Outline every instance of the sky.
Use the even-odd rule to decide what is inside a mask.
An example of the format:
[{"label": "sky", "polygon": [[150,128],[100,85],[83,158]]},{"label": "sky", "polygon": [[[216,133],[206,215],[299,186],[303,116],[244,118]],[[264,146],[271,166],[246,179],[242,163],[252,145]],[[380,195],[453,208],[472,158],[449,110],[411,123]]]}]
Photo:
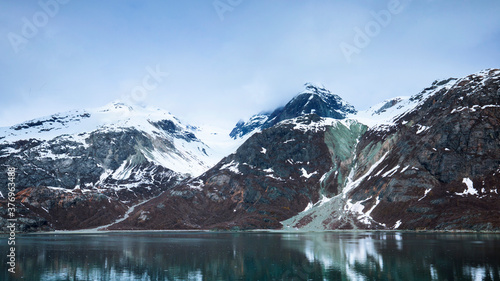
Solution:
[{"label": "sky", "polygon": [[140,105],[164,108],[186,123],[196,125],[215,125],[230,128],[239,120],[283,105],[302,90],[304,83],[311,82],[323,85],[360,110],[395,96],[414,95],[437,79],[465,76],[487,68],[500,68],[500,1],[496,0],[283,0],[199,0],[181,1],[159,0],[39,0],[1,0],[0,5],[0,126],[9,126],[27,120],[69,110],[100,107],[117,100]]}]

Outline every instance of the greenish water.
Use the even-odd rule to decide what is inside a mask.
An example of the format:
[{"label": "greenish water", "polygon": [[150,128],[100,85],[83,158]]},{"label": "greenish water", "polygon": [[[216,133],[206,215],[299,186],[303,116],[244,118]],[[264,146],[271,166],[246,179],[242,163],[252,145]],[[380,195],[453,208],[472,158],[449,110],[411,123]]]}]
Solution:
[{"label": "greenish water", "polygon": [[[200,232],[123,232],[118,233],[18,235],[16,239],[16,276],[7,272],[8,265],[2,261],[0,280],[221,280],[500,280],[500,234],[464,234],[373,232],[285,233],[222,233]],[[1,239],[0,252],[6,262],[8,251],[7,238]]]}]

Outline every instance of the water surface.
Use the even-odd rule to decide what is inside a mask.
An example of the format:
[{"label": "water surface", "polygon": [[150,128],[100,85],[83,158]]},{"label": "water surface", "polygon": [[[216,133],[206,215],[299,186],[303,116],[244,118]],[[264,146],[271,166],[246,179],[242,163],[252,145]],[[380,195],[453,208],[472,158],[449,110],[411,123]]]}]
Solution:
[{"label": "water surface", "polygon": [[[286,233],[225,233],[203,232],[121,232],[117,233],[24,235],[17,237],[17,271],[15,276],[7,272],[7,265],[2,262],[0,280],[225,280],[500,280],[500,234],[454,234],[432,233],[368,232]],[[1,239],[0,252],[6,259],[8,251],[7,239]]]}]

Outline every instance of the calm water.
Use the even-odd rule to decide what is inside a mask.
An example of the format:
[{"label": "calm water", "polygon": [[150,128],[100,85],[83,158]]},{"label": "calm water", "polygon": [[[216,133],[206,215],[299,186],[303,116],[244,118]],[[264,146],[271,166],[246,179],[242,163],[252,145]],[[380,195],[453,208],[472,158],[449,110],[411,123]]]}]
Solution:
[{"label": "calm water", "polygon": [[[2,261],[0,280],[221,280],[500,280],[500,235],[488,234],[437,234],[378,232],[344,232],[295,234],[261,233],[136,232],[130,233],[31,235],[17,237],[17,277],[7,273],[7,265]],[[6,261],[7,241],[3,236],[0,247],[1,254]]]}]

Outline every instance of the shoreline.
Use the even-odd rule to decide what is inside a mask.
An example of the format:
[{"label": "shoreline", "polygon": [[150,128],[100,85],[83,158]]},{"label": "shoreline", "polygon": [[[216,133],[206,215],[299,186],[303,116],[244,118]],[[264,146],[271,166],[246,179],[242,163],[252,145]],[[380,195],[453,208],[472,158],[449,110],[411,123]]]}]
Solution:
[{"label": "shoreline", "polygon": [[[280,229],[276,230],[270,229],[263,229],[241,230],[236,231],[232,230],[212,230],[208,229],[184,230],[111,230],[86,229],[80,230],[62,230],[48,231],[16,233],[23,236],[40,235],[70,235],[101,234],[107,235],[108,234],[131,233],[212,233],[255,233],[253,234],[261,233],[284,234],[309,234],[332,233],[362,233],[366,232],[373,233],[379,232],[390,233],[404,233],[427,234],[500,234],[500,231],[484,231],[462,230],[375,230],[371,229],[341,230],[319,230],[315,231],[309,230],[284,230]],[[8,233],[0,233],[0,237],[8,236]]]}]

